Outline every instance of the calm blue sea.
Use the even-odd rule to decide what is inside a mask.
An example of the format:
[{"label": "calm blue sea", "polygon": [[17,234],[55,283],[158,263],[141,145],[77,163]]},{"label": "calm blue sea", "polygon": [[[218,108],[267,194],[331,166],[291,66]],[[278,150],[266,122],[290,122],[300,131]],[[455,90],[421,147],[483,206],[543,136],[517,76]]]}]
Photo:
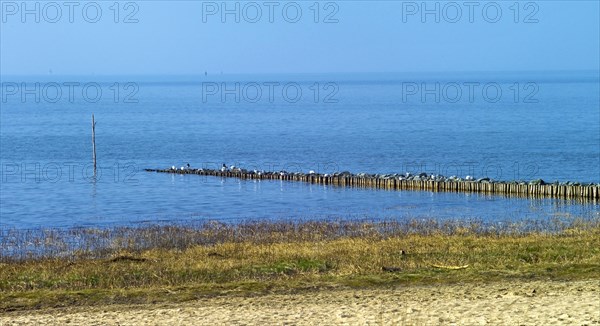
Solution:
[{"label": "calm blue sea", "polygon": [[[0,223],[1,228],[105,226],[176,220],[218,219],[232,221],[252,219],[377,218],[395,219],[418,218],[479,219],[493,221],[599,216],[600,206],[596,203],[580,203],[556,199],[525,199],[467,194],[377,191],[271,181],[245,181],[195,176],[165,175],[144,172],[143,168],[162,168],[189,163],[195,167],[217,167],[224,163],[250,169],[329,172],[342,171],[377,173],[420,172],[462,176],[487,177],[499,180],[527,180],[600,182],[600,117],[598,72],[537,73],[284,75],[132,76],[27,76],[3,76],[0,121],[1,208]],[[99,176],[92,177],[91,114],[97,120],[96,135]]]}]

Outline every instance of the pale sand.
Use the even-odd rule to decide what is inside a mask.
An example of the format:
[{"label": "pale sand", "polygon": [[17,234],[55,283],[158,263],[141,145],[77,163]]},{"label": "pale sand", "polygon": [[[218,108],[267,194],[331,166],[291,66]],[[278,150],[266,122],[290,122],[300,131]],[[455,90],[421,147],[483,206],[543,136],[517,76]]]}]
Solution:
[{"label": "pale sand", "polygon": [[399,325],[600,325],[600,279],[591,281],[563,282],[544,281],[454,285],[397,287],[392,289],[326,290],[296,294],[271,294],[253,297],[230,296],[209,298],[180,304],[134,305],[117,305],[102,307],[55,309],[30,312],[11,312],[0,315],[0,325],[48,324],[93,325],[214,325],[233,324],[256,325],[378,325],[386,324]]}]

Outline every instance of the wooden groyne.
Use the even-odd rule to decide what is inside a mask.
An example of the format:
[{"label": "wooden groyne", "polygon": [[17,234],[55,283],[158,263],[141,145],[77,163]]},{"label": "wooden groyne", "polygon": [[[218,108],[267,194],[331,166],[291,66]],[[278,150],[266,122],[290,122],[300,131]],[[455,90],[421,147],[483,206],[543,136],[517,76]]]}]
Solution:
[{"label": "wooden groyne", "polygon": [[449,178],[437,176],[428,176],[423,173],[417,176],[368,174],[353,174],[346,172],[330,174],[308,173],[291,173],[283,171],[279,172],[249,171],[242,169],[231,169],[221,170],[184,168],[172,169],[144,169],[149,172],[180,174],[190,174],[208,176],[256,180],[271,180],[292,181],[346,187],[354,187],[396,190],[414,190],[438,192],[457,192],[513,195],[527,197],[545,197],[568,198],[587,200],[600,200],[600,184],[559,183],[545,183],[541,180],[529,182],[517,182],[491,181],[487,178],[475,180],[465,180],[453,177]]}]

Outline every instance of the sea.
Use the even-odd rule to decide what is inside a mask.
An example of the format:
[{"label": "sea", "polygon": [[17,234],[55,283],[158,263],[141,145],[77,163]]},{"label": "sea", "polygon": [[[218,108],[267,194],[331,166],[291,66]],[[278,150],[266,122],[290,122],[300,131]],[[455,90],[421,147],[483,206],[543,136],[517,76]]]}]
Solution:
[{"label": "sea", "polygon": [[[451,176],[527,181],[600,183],[600,84],[598,71],[530,72],[287,74],[257,75],[213,74],[181,76],[1,76],[0,112],[0,229],[106,227],[211,220],[232,223],[261,220],[368,219],[372,220],[443,219],[498,222],[599,217],[600,203],[548,198],[522,198],[499,195],[360,189],[279,181],[226,179],[215,177],[150,173],[143,169],[189,166],[196,168],[217,168],[224,164],[252,170],[329,173],[347,171],[354,173],[424,173]],[[92,158],[92,118],[94,114],[97,170],[94,174]]]}]

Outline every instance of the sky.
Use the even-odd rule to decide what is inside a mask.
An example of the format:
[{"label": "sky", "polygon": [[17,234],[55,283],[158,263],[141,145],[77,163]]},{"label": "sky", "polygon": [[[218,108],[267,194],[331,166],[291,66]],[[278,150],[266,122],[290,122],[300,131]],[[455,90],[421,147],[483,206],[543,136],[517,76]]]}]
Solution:
[{"label": "sky", "polygon": [[469,2],[355,1],[319,2],[311,1],[219,2],[203,1],[122,1],[115,6],[114,1],[72,2],[1,1],[0,9],[0,75],[173,75],[270,73],[432,72],[600,70],[600,10],[598,1],[495,1]]}]

